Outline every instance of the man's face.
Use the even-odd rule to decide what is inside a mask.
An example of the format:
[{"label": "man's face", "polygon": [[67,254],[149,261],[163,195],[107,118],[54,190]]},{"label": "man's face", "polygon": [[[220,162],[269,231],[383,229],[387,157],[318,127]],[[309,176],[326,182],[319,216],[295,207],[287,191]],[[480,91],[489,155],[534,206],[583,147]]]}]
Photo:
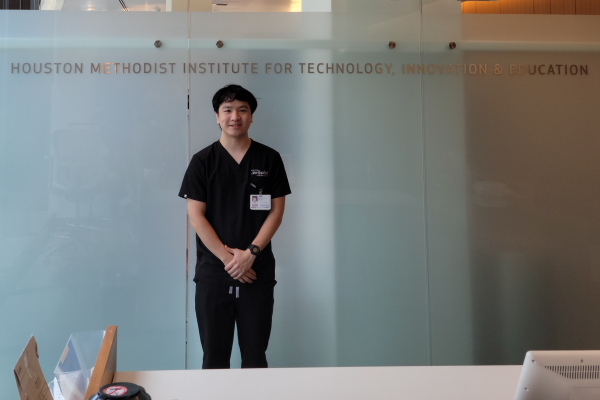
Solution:
[{"label": "man's face", "polygon": [[235,100],[231,102],[222,103],[219,107],[219,111],[216,115],[217,121],[221,128],[224,134],[234,137],[240,137],[248,134],[249,127],[252,122],[252,116],[249,104],[238,100]]}]

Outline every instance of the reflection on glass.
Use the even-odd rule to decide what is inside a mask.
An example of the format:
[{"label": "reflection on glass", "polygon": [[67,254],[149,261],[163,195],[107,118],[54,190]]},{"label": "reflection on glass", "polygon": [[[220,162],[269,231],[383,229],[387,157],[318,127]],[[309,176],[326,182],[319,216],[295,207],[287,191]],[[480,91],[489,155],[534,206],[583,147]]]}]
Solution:
[{"label": "reflection on glass", "polygon": [[[431,9],[423,13],[424,64],[454,63],[463,66],[462,75],[423,74],[428,235],[429,285],[432,334],[432,359],[434,364],[521,364],[526,351],[534,349],[600,349],[598,338],[597,252],[600,223],[597,205],[600,197],[597,185],[590,185],[600,169],[595,152],[600,120],[591,110],[598,106],[597,89],[600,84],[597,76],[582,74],[586,67],[599,64],[597,17],[442,15]],[[479,69],[471,71],[470,65],[487,65],[487,74]],[[457,43],[455,51],[446,48],[449,37]],[[565,65],[576,65],[572,74],[565,74]],[[554,73],[547,74],[551,64]]]}]

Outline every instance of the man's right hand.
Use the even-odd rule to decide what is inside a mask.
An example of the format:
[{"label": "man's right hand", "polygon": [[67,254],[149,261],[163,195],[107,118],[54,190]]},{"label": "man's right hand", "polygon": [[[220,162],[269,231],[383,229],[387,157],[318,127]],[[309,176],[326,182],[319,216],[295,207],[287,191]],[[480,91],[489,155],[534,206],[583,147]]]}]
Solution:
[{"label": "man's right hand", "polygon": [[[242,277],[238,279],[239,282],[244,283],[253,283],[253,281],[257,279],[257,277],[255,272],[251,267]],[[233,259],[234,258],[233,254],[227,252],[227,255],[221,261],[223,262],[224,266],[228,265]]]}]

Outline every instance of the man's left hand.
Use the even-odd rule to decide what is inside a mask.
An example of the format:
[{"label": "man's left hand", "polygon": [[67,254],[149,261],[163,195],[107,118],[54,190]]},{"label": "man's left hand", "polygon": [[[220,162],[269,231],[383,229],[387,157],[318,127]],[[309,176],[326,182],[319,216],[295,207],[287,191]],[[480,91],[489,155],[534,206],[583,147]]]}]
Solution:
[{"label": "man's left hand", "polygon": [[234,279],[238,280],[245,275],[247,271],[251,268],[256,257],[257,256],[252,255],[249,249],[244,250],[231,248],[225,245],[225,249],[233,255],[233,259],[225,266],[225,269],[229,274]]}]

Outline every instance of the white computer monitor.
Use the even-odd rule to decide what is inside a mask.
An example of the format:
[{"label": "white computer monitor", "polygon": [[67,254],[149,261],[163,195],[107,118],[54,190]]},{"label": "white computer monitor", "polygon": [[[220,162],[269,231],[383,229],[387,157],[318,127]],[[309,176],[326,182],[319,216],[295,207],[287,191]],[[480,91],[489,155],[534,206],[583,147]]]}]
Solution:
[{"label": "white computer monitor", "polygon": [[600,351],[594,350],[578,351],[530,351],[526,354],[515,396],[515,400],[600,400]]}]

